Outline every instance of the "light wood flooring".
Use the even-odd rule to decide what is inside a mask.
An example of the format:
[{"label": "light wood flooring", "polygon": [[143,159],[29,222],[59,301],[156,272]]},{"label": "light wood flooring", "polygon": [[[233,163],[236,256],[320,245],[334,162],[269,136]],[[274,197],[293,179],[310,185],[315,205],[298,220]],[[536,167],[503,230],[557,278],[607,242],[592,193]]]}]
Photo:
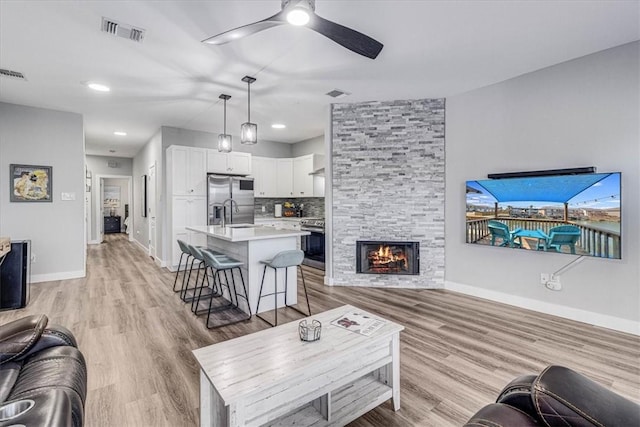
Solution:
[{"label": "light wood flooring", "polygon": [[[412,290],[326,287],[322,283],[322,272],[306,267],[305,272],[313,312],[318,312],[349,303],[405,325],[401,338],[401,411],[393,413],[389,401],[355,421],[350,426],[459,426],[482,406],[493,401],[502,387],[517,375],[538,372],[550,363],[571,367],[623,395],[640,403],[640,341],[638,337],[441,290]],[[209,331],[172,290],[174,274],[158,267],[134,244],[127,241],[125,235],[106,235],[106,243],[88,247],[88,273],[86,278],[34,284],[28,308],[0,313],[0,324],[29,314],[46,313],[52,323],[62,324],[74,332],[87,361],[89,373],[86,426],[196,426],[198,422],[198,368],[190,350],[267,328],[266,324],[258,319]],[[300,315],[289,309],[281,318],[298,319]]]}]

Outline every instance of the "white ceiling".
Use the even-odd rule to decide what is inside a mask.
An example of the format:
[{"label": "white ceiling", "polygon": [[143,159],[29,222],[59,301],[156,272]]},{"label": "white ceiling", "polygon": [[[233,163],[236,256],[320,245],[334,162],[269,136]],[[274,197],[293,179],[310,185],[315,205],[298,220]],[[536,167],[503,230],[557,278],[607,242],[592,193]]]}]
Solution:
[{"label": "white ceiling", "polygon": [[[0,1],[0,68],[23,72],[27,82],[0,77],[0,101],[81,113],[84,117],[87,153],[132,157],[162,125],[221,133],[223,112],[219,94],[229,94],[227,132],[237,135],[247,112],[246,84],[240,81],[245,74],[258,78],[251,88],[251,119],[259,125],[259,139],[291,143],[321,135],[325,128],[327,105],[337,101],[324,94],[336,88],[352,93],[338,102],[446,97],[478,88],[558,63],[640,39],[639,1],[355,1],[317,0],[316,11],[320,16],[364,33],[382,42],[385,47],[375,61],[351,52],[307,28],[280,26],[222,46],[205,45],[200,41],[223,31],[269,17],[280,10],[280,0],[230,1]],[[141,45],[100,31],[102,16],[147,30]],[[113,90],[109,93],[96,93],[83,86],[86,81],[106,82]],[[276,121],[287,124],[286,130],[274,130],[269,126]],[[127,137],[113,136],[114,130],[126,130]]]}]

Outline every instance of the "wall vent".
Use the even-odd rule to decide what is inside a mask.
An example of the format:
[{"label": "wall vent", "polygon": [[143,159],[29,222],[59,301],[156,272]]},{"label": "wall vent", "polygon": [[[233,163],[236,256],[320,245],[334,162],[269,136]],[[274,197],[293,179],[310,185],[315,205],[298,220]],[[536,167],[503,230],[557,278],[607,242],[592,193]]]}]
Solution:
[{"label": "wall vent", "polygon": [[101,29],[102,31],[116,36],[127,39],[137,42],[141,43],[143,41],[146,30],[122,23],[116,21],[102,16],[102,22]]},{"label": "wall vent", "polygon": [[120,166],[118,162],[114,161],[108,161],[108,167],[111,168],[119,168]]},{"label": "wall vent", "polygon": [[325,94],[327,95],[334,98],[341,98],[350,95],[350,93],[337,89],[335,89]]},{"label": "wall vent", "polygon": [[0,76],[2,76],[20,80],[24,80],[26,81],[24,74],[19,72],[5,69],[0,69]]}]

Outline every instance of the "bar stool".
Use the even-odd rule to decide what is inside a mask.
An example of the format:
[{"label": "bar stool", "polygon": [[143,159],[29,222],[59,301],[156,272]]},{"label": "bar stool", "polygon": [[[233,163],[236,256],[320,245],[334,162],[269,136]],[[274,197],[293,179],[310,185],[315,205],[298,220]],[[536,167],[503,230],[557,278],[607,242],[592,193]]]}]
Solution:
[{"label": "bar stool", "polygon": [[[203,273],[202,282],[198,287],[198,282],[200,271],[205,264],[203,254],[208,253],[214,256],[221,256],[222,254],[218,252],[205,248],[191,245],[185,242],[183,242],[192,257],[191,264],[185,285],[183,276],[183,284],[180,295],[181,299],[185,302],[190,302],[194,300],[196,292],[200,289],[200,295],[203,288],[209,289],[208,277]],[[195,284],[193,288],[189,288],[189,285],[194,264],[196,260],[199,262],[196,272]],[[207,285],[204,284],[205,280],[207,281]]]},{"label": "bar stool", "polygon": [[[176,292],[180,291],[184,285],[185,275],[186,277],[186,271],[191,255],[190,251],[185,242],[177,238],[177,242],[181,250],[181,254],[180,259],[178,264],[178,268],[176,271],[176,275],[173,286],[173,291]],[[187,256],[185,263],[185,267],[183,271],[183,275],[182,284],[180,290],[176,289],[176,286],[180,270],[180,266],[182,265],[183,256],[185,255]]]},{"label": "bar stool", "polygon": [[[304,258],[304,252],[301,250],[286,250],[275,255],[273,259],[259,261],[263,264],[265,264],[256,311],[256,316],[263,320],[272,326],[277,326],[278,298],[278,294],[284,293],[285,297],[285,308],[289,307],[306,316],[311,316],[310,306],[304,277],[301,265]],[[299,268],[302,279],[304,291],[308,309],[308,314],[293,306],[288,305],[287,298],[288,277],[287,272],[289,267],[295,267],[296,266]],[[274,299],[275,323],[272,323],[259,314],[259,308],[261,299],[274,294]],[[274,268],[274,293],[262,294],[267,267]],[[278,268],[285,268],[285,290],[279,292],[278,287],[277,274]]]},{"label": "bar stool", "polygon": [[[213,289],[217,292],[211,295],[207,311],[206,328],[211,329],[251,319],[252,314],[248,299],[248,295],[241,268],[243,263],[228,256],[215,256],[209,253],[205,252],[203,254],[206,264],[213,271]],[[239,297],[245,300],[249,312],[247,317],[243,316],[234,318],[228,317],[225,321],[212,325],[210,324],[211,314],[225,310],[232,309],[239,309]],[[219,297],[224,297],[224,288],[226,288],[229,296],[228,302],[214,307],[213,302]],[[237,269],[240,275],[243,290],[243,294],[239,294],[235,281],[234,270]],[[221,274],[224,274],[225,279],[223,284]],[[228,277],[227,272],[231,275],[231,282]],[[217,289],[216,282],[219,286],[219,290]]]}]

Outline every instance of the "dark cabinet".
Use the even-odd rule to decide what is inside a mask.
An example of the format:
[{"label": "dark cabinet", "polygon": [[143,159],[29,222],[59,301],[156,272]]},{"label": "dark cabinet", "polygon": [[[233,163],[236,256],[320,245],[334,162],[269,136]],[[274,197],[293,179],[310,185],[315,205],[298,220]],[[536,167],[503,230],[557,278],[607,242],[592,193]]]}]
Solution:
[{"label": "dark cabinet", "polygon": [[30,260],[31,254],[30,252],[31,240],[24,240],[22,241],[11,241],[11,250],[0,266],[0,309],[15,309],[25,307],[29,299],[30,271]]},{"label": "dark cabinet", "polygon": [[121,217],[119,216],[105,216],[104,219],[104,232],[105,234],[110,233],[119,233],[121,230]]}]

